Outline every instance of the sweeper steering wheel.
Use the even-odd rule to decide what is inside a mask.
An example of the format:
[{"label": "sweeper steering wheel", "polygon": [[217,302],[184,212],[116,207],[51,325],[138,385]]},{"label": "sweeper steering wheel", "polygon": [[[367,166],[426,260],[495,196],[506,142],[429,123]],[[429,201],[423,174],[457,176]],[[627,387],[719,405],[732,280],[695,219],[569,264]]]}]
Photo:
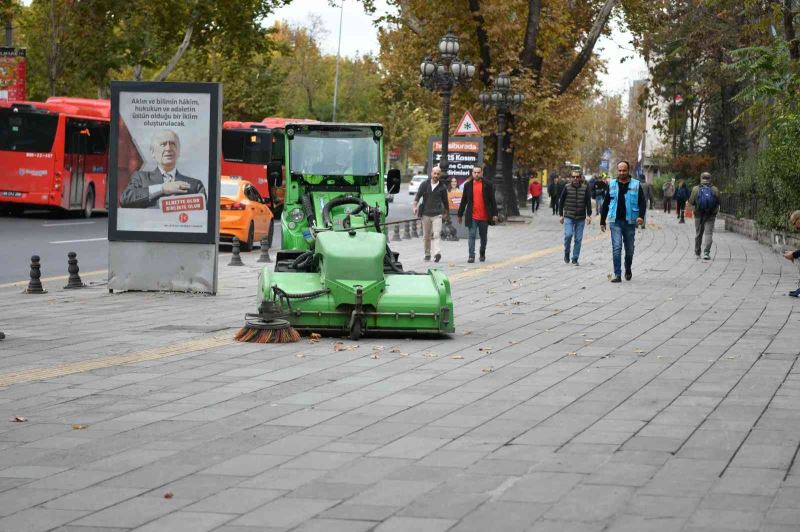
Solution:
[{"label": "sweeper steering wheel", "polygon": [[349,214],[353,215],[358,214],[363,211],[370,212],[370,206],[362,199],[358,197],[348,196],[340,196],[329,201],[323,208],[322,213],[323,225],[326,227],[332,227],[332,223],[330,215],[332,209],[339,206],[352,204],[359,206]]}]

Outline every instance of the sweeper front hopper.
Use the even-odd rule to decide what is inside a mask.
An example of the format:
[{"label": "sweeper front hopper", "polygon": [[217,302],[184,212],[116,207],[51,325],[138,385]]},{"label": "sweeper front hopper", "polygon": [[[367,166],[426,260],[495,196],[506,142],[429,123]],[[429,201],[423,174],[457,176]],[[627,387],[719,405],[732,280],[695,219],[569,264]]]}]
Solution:
[{"label": "sweeper front hopper", "polygon": [[370,333],[454,333],[453,307],[448,277],[439,269],[431,269],[424,273],[404,271],[397,253],[393,253],[381,228],[386,224],[387,205],[385,191],[396,194],[400,182],[390,183],[384,188],[381,126],[374,124],[298,124],[286,126],[286,206],[282,214],[283,248],[277,255],[275,269],[264,268],[259,276],[258,311],[239,334],[240,338],[251,341],[284,341],[271,332],[283,323],[301,331],[344,333],[355,339]]}]

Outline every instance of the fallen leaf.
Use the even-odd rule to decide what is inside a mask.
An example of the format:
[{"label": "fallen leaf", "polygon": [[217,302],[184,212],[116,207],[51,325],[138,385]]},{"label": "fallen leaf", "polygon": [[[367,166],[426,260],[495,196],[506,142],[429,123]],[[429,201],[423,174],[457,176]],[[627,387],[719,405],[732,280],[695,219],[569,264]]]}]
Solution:
[{"label": "fallen leaf", "polygon": [[737,357],[733,356],[726,356],[727,359],[734,359]]},{"label": "fallen leaf", "polygon": [[463,360],[464,358],[463,356],[459,355],[454,355],[449,358],[456,360]]},{"label": "fallen leaf", "polygon": [[425,352],[423,356],[430,358],[434,358],[439,356],[435,353],[429,352],[426,353]]},{"label": "fallen leaf", "polygon": [[377,353],[373,353],[370,358],[374,359],[378,359],[380,358],[378,354]]},{"label": "fallen leaf", "polygon": [[636,349],[635,352],[636,353],[644,353],[644,351],[640,349]]},{"label": "fallen leaf", "polygon": [[586,333],[581,333],[580,335],[581,337],[585,337],[586,335]]},{"label": "fallen leaf", "polygon": [[482,347],[478,349],[480,350],[478,351],[492,353],[492,347]]},{"label": "fallen leaf", "polygon": [[302,358],[305,357],[305,354],[301,353],[298,353],[294,355],[298,358]]},{"label": "fallen leaf", "polygon": [[607,275],[608,280],[611,280],[612,279],[612,275],[610,274]]},{"label": "fallen leaf", "polygon": [[166,499],[172,499],[174,496],[175,495],[171,492],[167,492],[162,496]]},{"label": "fallen leaf", "polygon": [[482,372],[487,372],[485,373],[491,372],[493,371],[493,367],[487,367],[489,368],[484,368],[483,367]]},{"label": "fallen leaf", "polygon": [[568,352],[567,355],[570,356],[577,356],[577,352]]},{"label": "fallen leaf", "polygon": [[657,358],[658,359],[662,359],[665,357],[661,355],[657,355],[656,359]]},{"label": "fallen leaf", "polygon": [[334,351],[336,352],[343,351],[346,349],[343,343],[339,342],[336,342],[333,347]]},{"label": "fallen leaf", "polygon": [[10,421],[15,422],[26,422],[28,421],[26,417],[20,416],[16,416],[12,418],[11,417]]},{"label": "fallen leaf", "polygon": [[468,331],[464,332],[464,335],[468,335],[472,334],[472,331]]},{"label": "fallen leaf", "polygon": [[88,425],[84,424],[72,424],[72,429],[75,430],[82,430],[88,428]]},{"label": "fallen leaf", "polygon": [[584,342],[589,343],[593,342],[593,339],[585,339]]},{"label": "fallen leaf", "polygon": [[400,353],[401,351],[400,352],[399,348],[394,348],[390,350],[390,353]]},{"label": "fallen leaf", "polygon": [[318,343],[321,338],[321,334],[317,333],[312,333],[311,332],[309,341],[312,343]]}]

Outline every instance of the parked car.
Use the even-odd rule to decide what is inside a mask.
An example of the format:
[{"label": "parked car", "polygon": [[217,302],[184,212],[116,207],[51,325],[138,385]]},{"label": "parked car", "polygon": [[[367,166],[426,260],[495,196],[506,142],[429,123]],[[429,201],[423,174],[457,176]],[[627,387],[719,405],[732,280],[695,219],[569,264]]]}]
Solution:
[{"label": "parked car", "polygon": [[408,190],[410,195],[415,195],[417,192],[421,184],[428,179],[428,176],[423,174],[413,176],[409,184]]},{"label": "parked car", "polygon": [[231,241],[235,235],[241,243],[242,250],[250,251],[255,243],[268,234],[273,215],[266,201],[251,182],[244,180],[232,178],[222,178],[220,188],[220,241]]}]

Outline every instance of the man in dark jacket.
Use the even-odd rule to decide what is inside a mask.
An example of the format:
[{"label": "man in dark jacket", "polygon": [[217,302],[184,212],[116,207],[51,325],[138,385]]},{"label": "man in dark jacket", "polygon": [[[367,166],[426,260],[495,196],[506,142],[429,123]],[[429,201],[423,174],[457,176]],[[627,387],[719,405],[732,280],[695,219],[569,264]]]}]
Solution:
[{"label": "man in dark jacket", "polygon": [[550,201],[550,205],[553,215],[555,215],[557,211],[557,202],[556,189],[558,182],[558,176],[554,174],[551,174],[548,180],[547,190]]},{"label": "man in dark jacket", "polygon": [[488,235],[488,225],[497,222],[498,211],[492,184],[483,179],[483,168],[477,165],[472,168],[472,180],[465,186],[463,195],[458,212],[458,222],[462,223],[466,214],[466,225],[469,229],[468,249],[469,253],[468,263],[475,263],[475,247],[476,233],[480,234],[480,261],[484,262]]},{"label": "man in dark jacket", "polygon": [[572,170],[572,183],[566,186],[559,199],[559,208],[560,222],[564,227],[564,263],[570,263],[570,249],[573,237],[575,241],[572,256],[572,264],[578,265],[584,228],[586,223],[590,224],[592,211],[590,190],[579,170]]},{"label": "man in dark jacket", "polygon": [[[431,257],[431,246],[433,249],[435,262],[439,262],[441,258],[439,240],[443,218],[449,215],[449,203],[446,185],[440,181],[441,169],[438,165],[432,168],[431,177],[420,185],[412,206],[415,216],[420,216],[422,220],[424,249],[424,260],[429,261]],[[419,205],[420,200],[422,200],[422,207],[420,212]]]}]

